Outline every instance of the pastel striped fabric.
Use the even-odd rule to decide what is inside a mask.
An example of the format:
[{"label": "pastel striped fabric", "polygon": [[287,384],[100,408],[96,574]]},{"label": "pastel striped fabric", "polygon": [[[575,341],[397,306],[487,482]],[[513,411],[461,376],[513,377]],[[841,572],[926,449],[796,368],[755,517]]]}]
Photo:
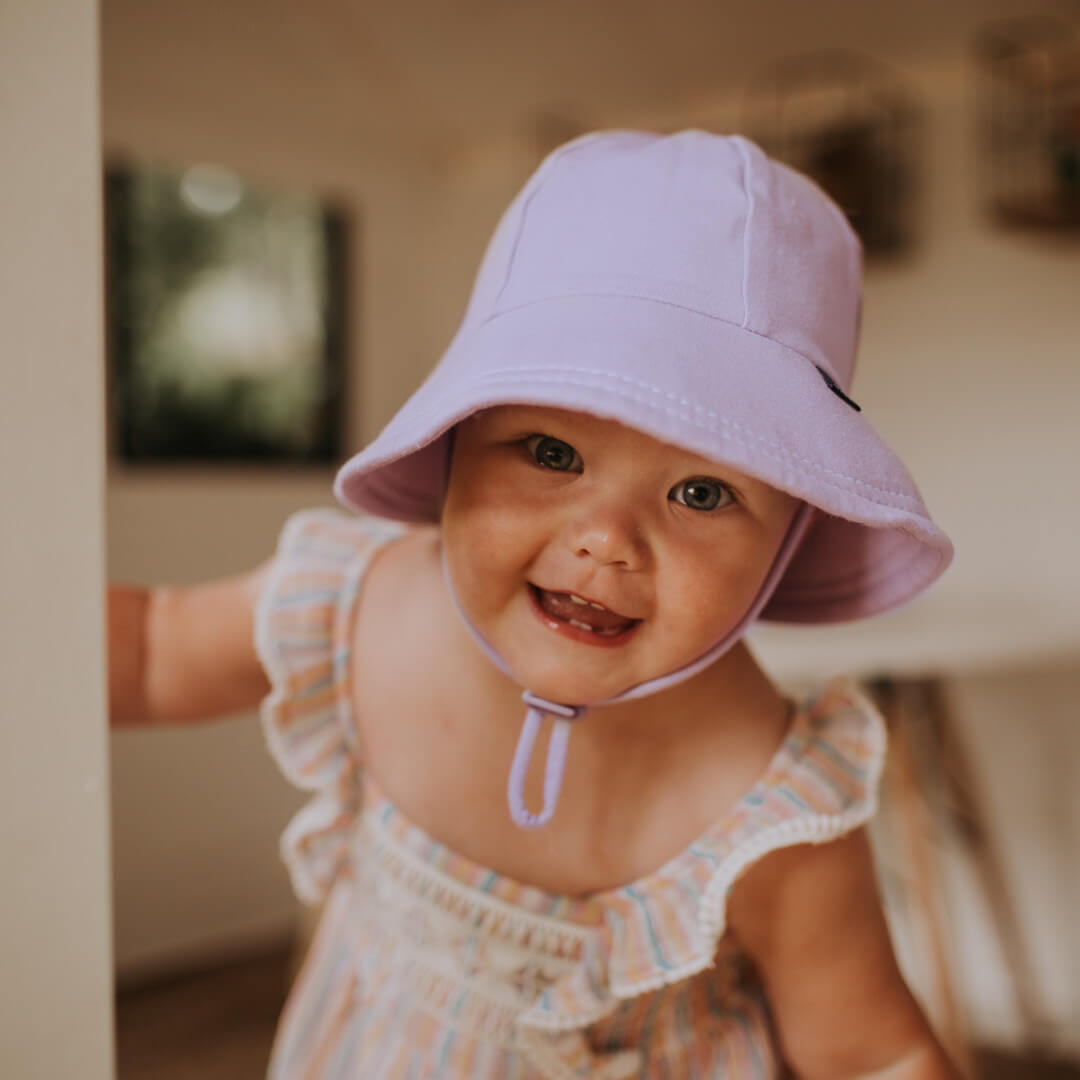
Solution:
[{"label": "pastel striped fabric", "polygon": [[656,872],[629,885],[583,899],[559,896],[510,880],[451,851],[403,817],[361,770],[346,690],[347,636],[364,571],[375,549],[401,534],[397,524],[310,510],[290,519],[257,611],[256,642],[273,688],[262,709],[269,748],[289,779],[314,795],[282,835],[282,851],[299,895],[326,904],[318,933],[281,1019],[269,1073],[276,1080],[541,1080],[643,1078],[759,1080],[781,1076],[767,1003],[749,962],[725,932],[726,896],[742,871],[770,851],[796,843],[829,841],[863,824],[872,815],[885,746],[884,727],[873,706],[846,680],[835,680],[798,709],[789,733],[759,783],[715,826]]}]

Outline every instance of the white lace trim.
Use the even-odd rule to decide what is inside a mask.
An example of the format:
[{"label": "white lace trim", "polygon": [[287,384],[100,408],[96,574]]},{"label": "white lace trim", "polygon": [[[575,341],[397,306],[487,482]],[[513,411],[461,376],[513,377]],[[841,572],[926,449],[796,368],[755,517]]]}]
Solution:
[{"label": "white lace trim", "polygon": [[382,824],[373,810],[362,813],[353,851],[355,900],[350,908],[357,950],[372,966],[375,985],[383,978],[406,990],[415,1006],[449,1026],[510,1048],[516,1044],[516,1020],[548,986],[577,969],[584,933],[555,919],[528,915],[499,900],[474,893],[409,852]]},{"label": "white lace trim", "polygon": [[469,922],[479,932],[491,937],[498,937],[547,956],[574,961],[580,957],[588,940],[595,931],[554,917],[527,912],[501,899],[481,893],[426,863],[392,837],[374,812],[369,810],[361,816],[372,843],[371,853],[415,893],[439,908]]}]

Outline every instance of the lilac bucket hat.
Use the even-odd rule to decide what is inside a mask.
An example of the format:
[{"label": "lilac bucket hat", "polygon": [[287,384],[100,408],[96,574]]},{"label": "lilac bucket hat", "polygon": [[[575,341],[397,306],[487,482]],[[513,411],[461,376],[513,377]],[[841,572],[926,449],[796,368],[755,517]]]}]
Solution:
[{"label": "lilac bucket hat", "polygon": [[[556,150],[545,160],[504,214],[485,256],[462,324],[438,366],[374,441],[340,469],[334,490],[352,509],[406,521],[439,520],[455,425],[480,409],[501,404],[532,404],[582,411],[625,424],[665,442],[748,473],[804,502],[760,594],[737,629],[692,665],[619,696],[639,696],[686,677],[721,655],[754,617],[800,623],[825,623],[873,615],[908,601],[932,583],[951,562],[952,544],[932,520],[907,470],[849,397],[862,301],[860,244],[841,211],[813,182],[770,158],[747,139],[689,130],[669,137],[627,130],[588,134]],[[574,719],[581,708],[527,698],[532,709]]]}]

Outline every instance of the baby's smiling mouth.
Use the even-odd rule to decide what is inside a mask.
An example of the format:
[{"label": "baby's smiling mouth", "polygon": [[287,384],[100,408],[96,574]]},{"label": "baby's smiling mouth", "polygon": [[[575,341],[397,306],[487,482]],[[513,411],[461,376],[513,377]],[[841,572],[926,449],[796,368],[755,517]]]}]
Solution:
[{"label": "baby's smiling mouth", "polygon": [[637,625],[641,620],[623,616],[596,603],[572,593],[551,591],[529,584],[540,609],[549,616],[601,637],[614,637]]}]

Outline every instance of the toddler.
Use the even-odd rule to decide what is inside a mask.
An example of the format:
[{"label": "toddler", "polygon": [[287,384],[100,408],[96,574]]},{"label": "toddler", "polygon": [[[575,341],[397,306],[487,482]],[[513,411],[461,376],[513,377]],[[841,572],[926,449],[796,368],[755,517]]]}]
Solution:
[{"label": "toddler", "polygon": [[353,513],[304,511],[287,522],[275,557],[249,575],[186,589],[114,589],[109,600],[114,723],[196,720],[261,703],[268,745],[290,780],[314,793],[281,842],[297,892],[324,907],[319,930],[282,1018],[269,1072],[277,1080],[773,1078],[940,1080],[954,1074],[897,970],[876,893],[866,835],[886,745],[881,717],[848,679],[833,680],[797,704],[778,692],[741,639],[757,617],[813,624],[873,615],[909,600],[940,576],[952,554],[906,471],[848,396],[860,311],[860,246],[840,211],[813,184],[742,139],[690,131],[668,137],[627,131],[586,135],[551,154],[507,210],[489,247],[461,327],[438,367],[375,440],[339,471],[335,494]]}]

